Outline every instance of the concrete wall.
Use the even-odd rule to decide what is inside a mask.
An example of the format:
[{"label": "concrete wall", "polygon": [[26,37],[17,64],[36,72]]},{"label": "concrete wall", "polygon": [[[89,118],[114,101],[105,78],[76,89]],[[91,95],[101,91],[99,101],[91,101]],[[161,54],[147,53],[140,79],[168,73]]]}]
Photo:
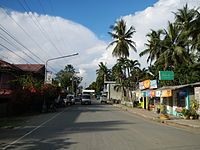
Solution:
[{"label": "concrete wall", "polygon": [[[108,89],[108,93],[107,98],[110,99],[108,98],[112,99],[121,100],[122,98],[122,93],[123,92],[119,91],[118,92],[114,90],[114,88],[116,84],[109,84],[107,91]],[[110,91],[110,92],[109,93],[109,91]]]}]

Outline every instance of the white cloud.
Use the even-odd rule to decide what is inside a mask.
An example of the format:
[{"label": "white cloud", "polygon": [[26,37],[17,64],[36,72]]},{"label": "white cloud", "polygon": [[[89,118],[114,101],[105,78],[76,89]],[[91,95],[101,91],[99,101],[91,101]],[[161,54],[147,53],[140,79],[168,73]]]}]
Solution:
[{"label": "white cloud", "polygon": [[[108,43],[97,38],[92,31],[81,25],[71,21],[58,17],[28,13],[21,13],[10,10],[6,10],[13,19],[30,35],[32,39],[30,39],[10,17],[4,13],[4,9],[0,8],[0,24],[2,25],[23,44],[42,59],[44,63],[47,59],[61,56],[62,55],[67,55],[79,52],[78,56],[52,61],[47,64],[56,70],[63,69],[65,65],[72,64],[80,73],[84,78],[83,84],[87,83],[87,85],[96,79],[95,71],[98,67],[99,62],[104,62],[110,69],[117,59],[112,57],[112,48],[106,49]],[[200,1],[196,0],[160,0],[151,7],[149,7],[144,10],[122,17],[126,20],[128,27],[133,25],[136,29],[136,33],[134,34],[133,39],[136,43],[138,54],[130,50],[130,59],[138,59],[143,66],[147,66],[146,60],[145,56],[141,58],[137,55],[145,48],[144,45],[147,39],[145,35],[150,32],[150,28],[156,30],[166,28],[168,20],[173,22],[174,16],[172,12],[176,12],[178,8],[182,8],[187,3],[190,8],[200,6]],[[30,53],[7,36],[0,29],[0,33],[9,39],[20,48],[13,47],[1,39],[0,43],[6,46],[22,57],[33,63],[21,50],[23,50],[30,55]],[[12,63],[26,63],[20,58],[0,46],[0,57]],[[42,27],[42,29],[38,29],[33,20],[38,21]],[[53,46],[49,39],[50,39],[54,44]],[[49,34],[41,33],[41,31]],[[35,58],[41,63],[37,58]],[[36,45],[34,41],[36,41]]]},{"label": "white cloud", "polygon": [[[44,61],[42,62],[32,55],[26,50],[7,35],[1,31],[0,32],[3,36],[7,38],[13,43],[15,43],[14,47],[10,45],[5,41],[1,40],[2,44],[4,45],[19,55],[27,60],[31,63],[36,63],[23,53],[26,53],[35,59],[40,63],[45,63],[49,58],[53,58],[58,57],[62,55],[67,55],[79,52],[79,55],[72,57],[48,62],[48,66],[52,67],[48,69],[54,68],[54,70],[58,70],[63,69],[66,64],[71,64],[78,70],[80,70],[80,75],[81,73],[86,81],[86,77],[95,80],[95,75],[92,75],[92,78],[88,75],[86,70],[92,67],[96,69],[97,64],[92,64],[93,60],[101,56],[106,49],[107,43],[98,39],[90,30],[83,26],[74,22],[58,17],[53,17],[46,15],[39,15],[35,13],[20,13],[15,11],[11,11],[0,8],[0,24],[11,34],[26,47],[36,55],[40,57]],[[5,60],[14,63],[27,63],[17,56],[4,48],[0,48],[0,55],[4,60],[7,56],[10,60]],[[26,33],[20,28],[21,26],[26,32]],[[9,13],[9,17],[5,12],[6,11]],[[17,25],[19,23],[20,27]],[[88,82],[92,81],[87,80]],[[91,65],[91,67],[87,67]],[[16,25],[15,20],[17,23]]]}]

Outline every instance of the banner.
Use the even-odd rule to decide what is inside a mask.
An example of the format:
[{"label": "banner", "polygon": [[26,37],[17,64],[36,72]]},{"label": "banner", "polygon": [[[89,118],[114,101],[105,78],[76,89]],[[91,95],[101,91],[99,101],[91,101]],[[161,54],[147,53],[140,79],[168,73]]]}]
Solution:
[{"label": "banner", "polygon": [[157,88],[157,80],[150,80],[150,89],[152,89]]},{"label": "banner", "polygon": [[156,96],[156,91],[151,91],[151,96],[154,97]]},{"label": "banner", "polygon": [[140,95],[141,93],[141,97],[146,97],[146,92],[141,92]]},{"label": "banner", "polygon": [[151,91],[146,91],[146,97],[151,97]]},{"label": "banner", "polygon": [[142,82],[139,82],[139,88],[140,90],[147,89],[153,89],[157,88],[157,80],[146,80]]},{"label": "banner", "polygon": [[162,90],[162,97],[172,97],[172,90]]},{"label": "banner", "polygon": [[162,91],[156,91],[156,95],[155,93],[156,97],[161,97],[162,93]]},{"label": "banner", "polygon": [[150,88],[150,80],[145,80],[144,82],[143,80],[144,86],[145,89]]},{"label": "banner", "polygon": [[144,90],[142,89],[146,89],[144,87],[144,83],[143,82],[139,82],[139,89]]},{"label": "banner", "polygon": [[46,74],[46,83],[51,84],[52,84],[52,72],[48,71]]}]

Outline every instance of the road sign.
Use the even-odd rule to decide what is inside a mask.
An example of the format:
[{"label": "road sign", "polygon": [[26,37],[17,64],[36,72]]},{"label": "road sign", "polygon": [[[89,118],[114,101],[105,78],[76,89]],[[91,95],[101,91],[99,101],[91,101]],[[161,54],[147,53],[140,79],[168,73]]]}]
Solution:
[{"label": "road sign", "polygon": [[159,80],[174,80],[174,72],[172,71],[159,71]]}]

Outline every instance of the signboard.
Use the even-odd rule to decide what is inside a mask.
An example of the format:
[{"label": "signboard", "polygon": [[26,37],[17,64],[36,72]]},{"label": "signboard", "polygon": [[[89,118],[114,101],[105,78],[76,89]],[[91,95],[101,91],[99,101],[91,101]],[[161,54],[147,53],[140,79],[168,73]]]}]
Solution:
[{"label": "signboard", "polygon": [[141,93],[141,97],[146,97],[146,92],[141,92],[140,95]]},{"label": "signboard", "polygon": [[156,91],[156,95],[155,93],[156,97],[161,97],[162,93],[162,91]]},{"label": "signboard", "polygon": [[150,80],[145,80],[144,82],[143,80],[144,86],[145,89],[150,88]]},{"label": "signboard", "polygon": [[172,97],[172,90],[162,90],[162,97]]},{"label": "signboard", "polygon": [[174,80],[174,72],[172,71],[159,71],[159,80]]},{"label": "signboard", "polygon": [[146,97],[151,97],[151,91],[146,91]]},{"label": "signboard", "polygon": [[144,83],[143,82],[139,82],[139,89],[144,90],[142,89],[146,89],[144,87]]},{"label": "signboard", "polygon": [[179,94],[179,96],[183,96],[186,97],[187,96],[187,92],[185,91],[180,91]]},{"label": "signboard", "polygon": [[46,74],[46,83],[51,84],[52,84],[52,72],[48,71]]},{"label": "signboard", "polygon": [[139,82],[139,89],[143,90],[144,89],[150,89],[148,88],[152,89],[157,88],[157,80],[146,80],[142,82]]},{"label": "signboard", "polygon": [[156,91],[151,91],[151,96],[154,97],[156,96]]},{"label": "signboard", "polygon": [[157,88],[157,80],[150,80],[150,89],[152,89]]}]

